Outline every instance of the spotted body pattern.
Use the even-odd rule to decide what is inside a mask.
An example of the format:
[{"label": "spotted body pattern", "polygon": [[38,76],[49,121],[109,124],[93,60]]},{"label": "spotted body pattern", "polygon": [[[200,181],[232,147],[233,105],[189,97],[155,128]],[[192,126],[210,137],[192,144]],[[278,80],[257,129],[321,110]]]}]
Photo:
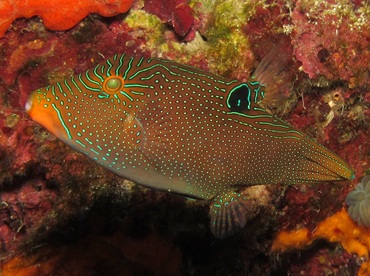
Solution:
[{"label": "spotted body pattern", "polygon": [[[260,107],[259,103],[264,97],[263,87],[256,79],[243,83],[236,80],[230,80],[195,68],[156,58],[134,58],[116,54],[112,59],[70,79],[33,92],[26,106],[29,115],[66,143],[117,174],[146,186],[195,198],[215,200],[211,211],[212,231],[219,237],[227,236],[245,224],[243,220],[243,198],[236,192],[241,186],[284,183],[289,184],[350,179],[354,174],[340,158],[285,122],[273,116]],[[225,207],[224,194],[233,208]]]}]

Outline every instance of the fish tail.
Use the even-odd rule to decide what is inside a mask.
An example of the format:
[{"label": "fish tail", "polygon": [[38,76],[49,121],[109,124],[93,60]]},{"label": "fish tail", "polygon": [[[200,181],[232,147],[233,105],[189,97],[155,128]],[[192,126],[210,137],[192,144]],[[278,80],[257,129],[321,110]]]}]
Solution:
[{"label": "fish tail", "polygon": [[296,173],[298,173],[297,181],[308,182],[333,181],[345,180],[349,180],[354,178],[354,174],[353,170],[349,167],[347,163],[337,155],[331,151],[320,145],[316,143],[309,138],[308,137],[302,154],[302,158],[303,156],[300,166],[300,170]]}]

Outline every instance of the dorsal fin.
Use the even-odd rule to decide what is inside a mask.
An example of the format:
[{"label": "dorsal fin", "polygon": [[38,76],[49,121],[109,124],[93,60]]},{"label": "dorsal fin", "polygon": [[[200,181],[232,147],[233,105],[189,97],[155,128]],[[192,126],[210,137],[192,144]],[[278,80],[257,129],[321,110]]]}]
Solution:
[{"label": "dorsal fin", "polygon": [[288,70],[292,64],[292,57],[289,49],[289,45],[283,45],[283,43],[279,43],[272,48],[264,57],[252,75],[252,81],[258,81],[264,89],[264,97],[260,104],[262,106],[266,109],[272,110],[283,105],[289,96],[290,94],[291,74]]}]

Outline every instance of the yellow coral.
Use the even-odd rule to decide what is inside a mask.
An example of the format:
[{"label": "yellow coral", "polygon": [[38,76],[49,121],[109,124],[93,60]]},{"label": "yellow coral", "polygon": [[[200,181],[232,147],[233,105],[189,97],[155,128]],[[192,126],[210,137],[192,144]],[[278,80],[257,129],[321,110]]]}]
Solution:
[{"label": "yellow coral", "polygon": [[324,239],[330,242],[339,242],[346,251],[356,254],[360,257],[363,257],[366,261],[361,266],[358,275],[366,275],[370,274],[370,262],[369,258],[370,240],[370,229],[365,227],[360,226],[350,218],[345,208],[320,223],[316,229],[312,232],[305,228],[303,229],[291,231],[282,231],[278,233],[272,245],[271,252],[282,252],[297,249],[304,249],[311,245],[315,240]]}]

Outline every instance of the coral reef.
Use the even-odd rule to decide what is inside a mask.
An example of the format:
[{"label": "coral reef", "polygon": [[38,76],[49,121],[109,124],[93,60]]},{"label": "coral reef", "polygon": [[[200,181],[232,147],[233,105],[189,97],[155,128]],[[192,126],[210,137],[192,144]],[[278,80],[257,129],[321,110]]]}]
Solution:
[{"label": "coral reef", "polygon": [[49,187],[45,186],[45,182],[37,179],[25,181],[21,187],[10,192],[3,191],[0,195],[0,199],[1,203],[0,208],[0,237],[2,238],[0,256],[0,262],[4,260],[5,252],[11,253],[13,252],[17,252],[17,241],[22,240],[31,229],[39,227],[45,215],[50,211],[57,196],[55,191]]},{"label": "coral reef", "polygon": [[36,1],[30,0],[20,1],[7,0],[0,3],[0,38],[4,36],[5,33],[11,25],[14,20],[22,17],[29,18],[36,15],[41,17],[44,25],[51,30],[66,30],[71,28],[88,15],[92,13],[97,13],[103,16],[110,17],[127,11],[132,6],[132,0],[93,0],[76,1],[64,0],[48,0]]},{"label": "coral reef", "polygon": [[[292,22],[295,26],[294,31],[294,38],[292,42],[295,46],[295,55],[298,60],[302,62],[302,70],[308,74],[310,78],[315,78],[320,75],[328,80],[333,81],[339,80],[346,81],[349,88],[351,88],[368,83],[367,73],[364,74],[364,65],[370,63],[370,55],[367,38],[370,36],[367,20],[370,12],[367,6],[357,7],[348,1],[337,1],[320,4],[317,1],[313,6],[311,1],[299,1],[296,6],[292,14]],[[358,53],[361,53],[361,61],[359,60]]]},{"label": "coral reef", "polygon": [[369,238],[370,234],[370,229],[359,226],[350,218],[346,210],[342,208],[342,210],[321,222],[314,231],[311,231],[306,228],[290,231],[283,231],[279,232],[274,240],[271,248],[272,252],[284,252],[296,249],[304,249],[309,247],[317,240],[322,239],[332,243],[340,243],[342,247],[350,253],[355,253],[364,260],[357,275],[368,275],[370,272],[370,262],[369,258],[370,242]]},{"label": "coral reef", "polygon": [[[293,275],[309,273],[314,268],[315,274],[331,274],[352,275],[367,272],[368,259],[360,267],[359,258],[367,256],[369,246],[365,236],[366,231],[350,219],[343,208],[347,194],[370,168],[370,90],[369,66],[370,6],[366,1],[335,0],[326,2],[302,0],[286,1],[220,1],[193,0],[189,1],[173,1],[168,5],[162,5],[162,14],[149,5],[151,1],[134,1],[132,8],[126,15],[107,18],[91,15],[68,31],[54,32],[44,28],[45,21],[37,17],[29,19],[18,19],[0,40],[0,111],[0,272],[5,273],[32,271],[68,274],[67,268],[99,274],[109,271],[113,274],[125,273],[170,274],[233,274],[268,275],[284,271]],[[265,186],[271,198],[266,206],[254,206],[257,214],[239,234],[224,241],[212,239],[208,228],[207,207],[196,202],[141,188],[108,172],[66,146],[28,118],[23,107],[32,90],[59,81],[75,73],[82,72],[116,53],[126,53],[131,56],[153,56],[171,59],[231,78],[246,80],[273,45],[277,45],[292,58],[292,64],[284,69],[289,76],[286,90],[275,92],[274,97],[284,97],[284,103],[270,109],[295,127],[305,132],[349,162],[356,173],[357,179],[344,183],[330,183],[286,187],[278,186]],[[275,232],[290,231],[301,229],[302,240],[296,240],[302,249],[311,244],[310,249],[282,254],[271,253],[270,248]],[[333,236],[327,237],[313,230],[326,220],[334,224],[325,228]],[[77,258],[83,247],[91,249],[85,259]],[[155,257],[148,255],[152,248],[160,248]],[[329,239],[333,244],[311,242],[321,239]],[[358,230],[356,237],[348,233],[349,227]],[[298,247],[293,244],[287,247],[292,250]],[[341,226],[335,218],[343,220]]]},{"label": "coral reef", "polygon": [[176,34],[184,38],[185,41],[192,41],[195,37],[194,24],[194,20],[193,12],[192,8],[188,4],[189,0],[178,0],[164,1],[148,0],[144,0],[144,10],[159,17],[163,22],[168,23],[173,27]]}]

